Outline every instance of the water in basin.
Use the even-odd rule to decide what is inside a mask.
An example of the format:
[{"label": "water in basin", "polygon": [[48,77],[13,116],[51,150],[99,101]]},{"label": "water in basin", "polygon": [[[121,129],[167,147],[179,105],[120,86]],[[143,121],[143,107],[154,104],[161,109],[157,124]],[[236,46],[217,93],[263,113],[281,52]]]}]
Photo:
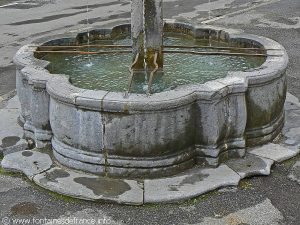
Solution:
[{"label": "water in basin", "polygon": [[[127,90],[129,72],[128,69],[132,62],[132,54],[128,53],[89,55],[82,55],[55,53],[51,53],[43,55],[43,59],[51,62],[47,69],[52,73],[69,75],[71,83],[75,86],[82,88],[96,90],[104,90],[118,92]],[[225,77],[229,71],[243,71],[261,66],[265,59],[264,57],[250,56],[209,55],[197,55],[178,53],[164,53],[164,74],[159,73],[155,74],[152,87],[151,89],[153,93],[173,89],[180,85],[205,83],[207,81]],[[199,40],[191,38],[183,37],[183,35],[171,35],[164,38],[164,45],[208,45],[208,40]],[[145,93],[150,72],[146,73],[145,72],[134,75],[132,87],[132,92],[141,93]],[[122,45],[131,45],[130,37],[121,39],[112,41],[109,44]],[[217,42],[210,42],[214,46],[227,46],[227,43]],[[197,51],[217,51],[212,49],[197,49]],[[107,44],[105,41],[97,41],[96,44]],[[89,51],[99,51],[99,49],[90,48]],[[107,50],[117,50],[115,49],[104,49]]]}]

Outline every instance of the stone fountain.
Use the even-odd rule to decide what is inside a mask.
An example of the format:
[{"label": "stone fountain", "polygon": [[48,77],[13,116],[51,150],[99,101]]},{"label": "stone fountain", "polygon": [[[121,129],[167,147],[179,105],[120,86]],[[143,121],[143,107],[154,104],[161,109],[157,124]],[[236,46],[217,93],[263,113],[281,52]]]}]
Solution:
[{"label": "stone fountain", "polygon": [[[24,172],[37,184],[53,191],[79,198],[94,200],[105,200],[131,204],[141,204],[151,202],[164,202],[190,198],[225,185],[237,185],[241,177],[223,163],[231,159],[245,157],[247,147],[268,143],[278,136],[284,123],[284,105],[286,93],[286,82],[285,71],[287,67],[288,59],[285,49],[279,44],[271,39],[220,28],[197,26],[173,21],[163,22],[162,0],[132,0],[132,22],[109,29],[98,29],[78,34],[75,38],[64,35],[24,46],[19,50],[14,59],[17,69],[17,90],[21,105],[20,123],[24,126],[24,136],[35,143],[36,151],[28,151],[19,156],[25,158],[35,172]],[[156,73],[164,73],[164,58],[166,52],[162,37],[167,33],[176,33],[194,39],[212,40],[226,43],[229,49],[233,46],[237,49],[245,49],[248,54],[263,56],[264,61],[259,67],[240,71],[229,71],[225,77],[201,83],[192,83],[151,94],[151,84]],[[71,75],[53,74],[48,71],[50,63],[42,57],[50,51],[57,51],[66,47],[83,45],[86,41],[111,40],[122,33],[131,35],[131,74],[128,79],[128,87],[127,91],[90,90],[75,86],[70,81]],[[142,71],[150,72],[147,94],[130,92],[133,77]],[[24,171],[19,165],[11,166],[7,157],[3,162],[4,167]],[[212,55],[216,52],[203,52],[201,54]],[[231,52],[227,54],[237,55],[242,53]],[[269,166],[273,163],[265,162]]]}]

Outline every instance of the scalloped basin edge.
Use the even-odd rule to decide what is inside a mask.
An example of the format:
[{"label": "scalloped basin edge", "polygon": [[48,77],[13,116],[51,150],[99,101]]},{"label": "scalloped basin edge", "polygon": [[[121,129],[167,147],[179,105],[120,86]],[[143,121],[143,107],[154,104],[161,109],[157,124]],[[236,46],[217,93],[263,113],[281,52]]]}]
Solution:
[{"label": "scalloped basin edge", "polygon": [[[267,38],[209,26],[192,26],[188,24],[170,22],[165,25],[165,31],[179,32],[192,35],[197,38],[207,38],[209,33],[216,39],[238,43],[243,46],[250,45],[266,49],[277,49],[267,51],[268,56],[261,67],[243,72],[229,72],[226,77],[201,84],[185,85],[172,90],[154,94],[150,96],[139,94],[130,94],[129,98],[124,98],[124,93],[117,92],[86,90],[73,86],[66,75],[52,75],[45,69],[49,63],[34,57],[35,47],[28,45],[22,47],[15,55],[17,90],[21,105],[20,121],[24,126],[25,137],[33,139],[39,149],[51,143],[54,156],[58,162],[68,167],[98,174],[131,177],[153,177],[168,176],[185,170],[197,164],[217,166],[228,158],[243,157],[248,146],[260,145],[271,141],[279,134],[284,123],[284,105],[287,88],[285,72],[288,64],[288,57],[286,51],[279,43]],[[92,38],[111,37],[119,32],[130,32],[130,25],[126,24],[109,29],[100,29],[92,32]],[[52,37],[53,43],[74,41],[85,37],[83,32],[75,39],[66,35]],[[40,44],[49,43],[49,38],[35,43]]]}]

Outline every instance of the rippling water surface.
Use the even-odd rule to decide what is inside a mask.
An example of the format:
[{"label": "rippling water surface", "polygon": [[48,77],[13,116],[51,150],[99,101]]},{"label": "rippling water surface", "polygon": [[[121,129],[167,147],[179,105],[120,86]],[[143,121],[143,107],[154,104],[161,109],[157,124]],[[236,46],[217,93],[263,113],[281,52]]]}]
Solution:
[{"label": "rippling water surface", "polygon": [[[70,75],[70,80],[73,85],[86,89],[116,91],[123,91],[127,88],[129,72],[128,68],[132,61],[132,57],[131,53],[121,54],[81,55],[54,53],[44,55],[43,59],[51,62],[47,69],[52,73],[65,74]],[[202,83],[219,78],[225,77],[229,71],[243,71],[252,68],[259,67],[266,59],[262,57],[247,56],[238,56],[212,55],[208,56],[177,53],[164,54],[164,71],[163,75],[159,73],[155,75],[152,88],[152,92],[158,92],[172,89],[180,85]],[[164,38],[164,45],[208,45],[207,41],[202,41],[189,38],[185,38],[177,36]],[[145,73],[136,74],[133,81],[132,92],[144,93],[147,88],[149,74]],[[123,44],[130,45],[130,39],[125,39],[113,41],[113,44]],[[213,45],[220,46],[226,46],[226,43],[213,43]],[[100,49],[92,49],[91,47],[90,51],[97,51]],[[204,49],[196,49],[202,52]],[[213,50],[205,49],[207,51],[217,51]],[[104,44],[98,41],[97,44]]]}]

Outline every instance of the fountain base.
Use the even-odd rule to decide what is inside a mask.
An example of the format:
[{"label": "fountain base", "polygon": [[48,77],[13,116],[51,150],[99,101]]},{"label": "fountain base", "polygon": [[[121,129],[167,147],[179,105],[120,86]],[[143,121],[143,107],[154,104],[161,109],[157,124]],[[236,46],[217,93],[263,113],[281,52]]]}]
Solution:
[{"label": "fountain base", "polygon": [[[50,62],[33,57],[38,47],[25,46],[19,50],[14,59],[17,69],[17,90],[21,105],[21,117],[24,123],[25,136],[34,140],[38,148],[51,143],[56,161],[65,166],[100,175],[130,178],[145,177],[149,178],[171,176],[198,165],[217,166],[229,159],[237,157],[244,157],[246,146],[259,145],[272,141],[280,132],[284,122],[284,112],[283,108],[286,92],[286,80],[285,75],[288,59],[284,48],[276,42],[266,38],[219,29],[192,26],[187,24],[166,23],[165,32],[176,32],[198,38],[222,41],[242,47],[265,49],[267,55],[266,60],[260,67],[243,71],[229,72],[226,77],[206,82],[202,84],[196,83],[178,86],[174,89],[150,95],[131,93],[124,99],[124,92],[115,92],[103,90],[88,90],[73,86],[66,75],[50,74],[46,69]],[[121,34],[130,33],[130,25],[121,25],[112,29],[102,29],[89,32],[91,41],[99,39],[111,40]],[[45,45],[61,45],[82,44],[87,35],[83,33],[74,38],[61,38],[41,43]]]}]

